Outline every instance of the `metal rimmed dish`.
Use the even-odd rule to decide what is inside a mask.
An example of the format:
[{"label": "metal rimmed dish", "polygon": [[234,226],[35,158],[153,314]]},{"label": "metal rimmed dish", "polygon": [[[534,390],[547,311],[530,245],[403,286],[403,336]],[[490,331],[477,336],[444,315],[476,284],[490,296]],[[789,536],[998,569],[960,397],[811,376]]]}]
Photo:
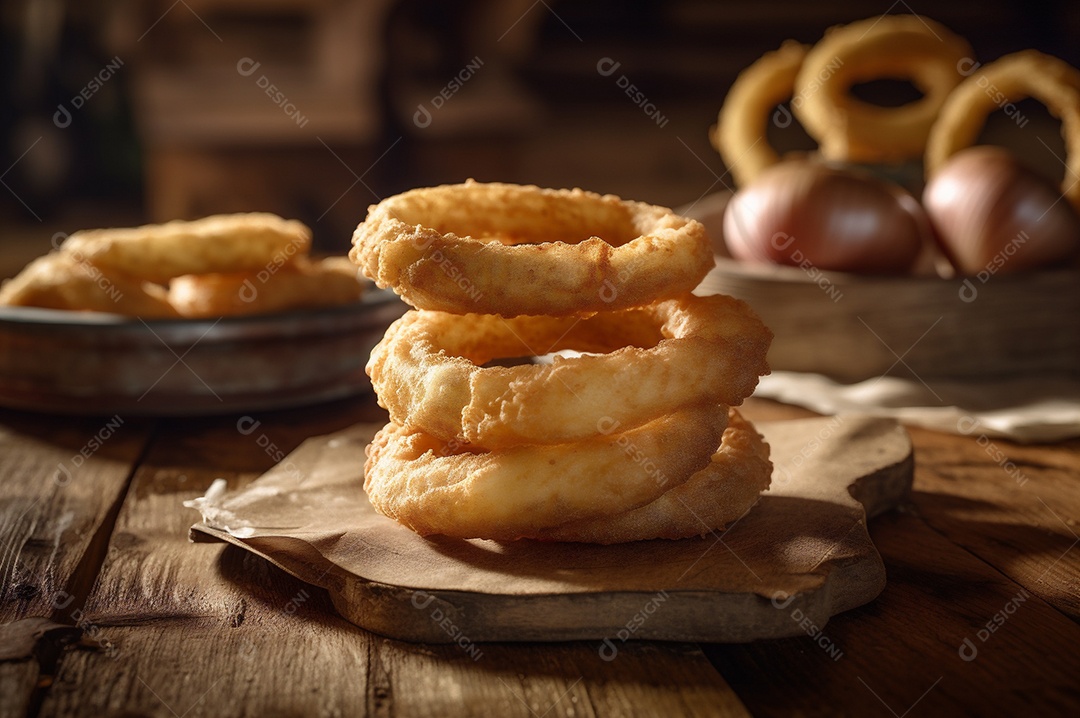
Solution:
[{"label": "metal rimmed dish", "polygon": [[364,368],[372,347],[379,341],[388,325],[408,309],[392,292],[374,289],[353,305],[259,316],[229,317],[211,320],[148,320],[114,315],[18,307],[0,307],[0,406],[67,414],[105,414],[120,413],[169,416],[198,415],[290,407],[341,398],[371,390]]}]

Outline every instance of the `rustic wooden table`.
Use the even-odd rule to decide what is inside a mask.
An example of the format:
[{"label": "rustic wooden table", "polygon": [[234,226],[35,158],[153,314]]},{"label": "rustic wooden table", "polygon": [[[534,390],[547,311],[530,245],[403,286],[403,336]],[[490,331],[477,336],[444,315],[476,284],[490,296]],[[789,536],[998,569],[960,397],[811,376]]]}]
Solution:
[{"label": "rustic wooden table", "polygon": [[[978,436],[957,437],[912,428],[917,466],[913,495],[901,509],[871,521],[871,532],[888,570],[888,585],[877,600],[795,638],[740,645],[628,643],[613,661],[602,660],[596,644],[483,644],[469,654],[456,645],[426,646],[395,641],[361,630],[336,615],[324,591],[302,583],[243,550],[221,544],[189,544],[188,529],[199,515],[180,506],[223,476],[233,489],[253,480],[306,437],[381,418],[381,411],[367,398],[311,408],[251,415],[249,434],[237,431],[238,416],[159,420],[124,417],[69,418],[0,410],[0,716],[75,715],[397,715],[401,716],[848,715],[858,716],[983,715],[1080,715],[1080,490],[1080,440],[1047,446],[1022,446]],[[746,413],[753,419],[791,419],[807,412],[752,400]]]}]

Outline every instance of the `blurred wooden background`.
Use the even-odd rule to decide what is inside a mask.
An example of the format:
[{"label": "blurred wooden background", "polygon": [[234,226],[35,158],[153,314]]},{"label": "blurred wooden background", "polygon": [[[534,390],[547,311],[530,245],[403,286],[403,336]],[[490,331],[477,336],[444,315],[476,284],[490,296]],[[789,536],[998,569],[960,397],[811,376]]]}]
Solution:
[{"label": "blurred wooden background", "polygon": [[[828,26],[879,14],[888,4],[843,0],[825,5],[788,0],[745,3],[698,0],[575,3],[550,0],[435,2],[380,0],[89,0],[17,0],[2,10],[4,67],[0,121],[4,129],[0,205],[0,276],[7,276],[48,248],[55,234],[90,227],[194,217],[221,211],[267,210],[303,220],[314,228],[317,248],[341,252],[369,203],[412,186],[463,180],[467,177],[585,188],[677,207],[731,183],[706,134],[736,73],[788,37],[814,43]],[[1080,4],[1065,2],[962,2],[896,5],[891,12],[921,11],[967,37],[983,61],[1030,46],[1079,62]],[[1060,152],[1055,124],[1037,104],[1021,104],[1038,133],[999,122],[988,130],[990,139],[1049,152],[1036,139]],[[782,149],[809,148],[813,143],[795,126],[769,136]],[[888,103],[892,84],[877,89]]]}]

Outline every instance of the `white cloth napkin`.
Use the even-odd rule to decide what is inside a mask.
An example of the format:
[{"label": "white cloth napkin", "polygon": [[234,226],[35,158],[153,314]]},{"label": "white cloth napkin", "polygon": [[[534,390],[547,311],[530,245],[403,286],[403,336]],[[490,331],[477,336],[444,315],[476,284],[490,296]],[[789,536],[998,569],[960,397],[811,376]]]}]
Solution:
[{"label": "white cloth napkin", "polygon": [[1000,437],[1026,443],[1054,442],[1080,436],[1080,380],[1060,377],[1035,377],[976,383],[935,381],[931,388],[916,380],[887,376],[850,384],[843,384],[822,375],[782,371],[776,371],[762,379],[754,395],[807,408],[823,414],[854,412],[894,418],[905,423],[963,435]]}]

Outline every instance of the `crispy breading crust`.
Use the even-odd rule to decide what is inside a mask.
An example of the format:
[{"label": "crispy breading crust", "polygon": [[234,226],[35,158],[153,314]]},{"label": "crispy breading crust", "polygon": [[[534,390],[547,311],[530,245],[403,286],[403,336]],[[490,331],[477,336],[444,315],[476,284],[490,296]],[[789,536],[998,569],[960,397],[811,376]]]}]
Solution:
[{"label": "crispy breading crust", "polygon": [[695,473],[686,481],[672,488],[647,505],[620,514],[584,521],[570,522],[558,527],[538,532],[530,537],[539,539],[607,544],[647,539],[678,539],[705,535],[729,525],[751,509],[771,482],[772,465],[769,459],[769,447],[750,422],[744,419],[735,409],[731,409],[728,425],[719,448],[713,456],[709,465]]},{"label": "crispy breading crust", "polygon": [[306,254],[310,246],[310,230],[300,222],[265,213],[248,213],[212,216],[193,221],[178,221],[132,228],[103,229],[79,231],[67,238],[60,247],[61,251],[88,261],[103,269],[121,272],[153,282],[164,283],[175,277],[190,274],[257,271],[291,262],[294,257]]},{"label": "crispy breading crust", "polygon": [[122,273],[102,268],[67,253],[53,252],[32,261],[15,277],[6,281],[0,289],[0,305],[25,306],[67,310],[104,312],[146,318],[177,318],[178,314],[168,301],[165,288]]},{"label": "crispy breading crust", "polygon": [[366,281],[359,278],[356,266],[344,256],[317,260],[301,257],[272,273],[266,271],[238,273],[187,275],[173,279],[169,288],[169,301],[183,317],[192,318],[265,314],[293,309],[336,306],[358,301],[365,291]]},{"label": "crispy breading crust", "polygon": [[552,190],[530,186],[472,182],[412,190],[370,206],[367,218],[355,231],[350,256],[379,287],[390,287],[416,308],[460,313],[561,316],[635,306],[689,292],[698,285],[715,262],[704,227],[665,208],[579,190]]},{"label": "crispy breading crust", "polygon": [[[392,325],[371,354],[367,369],[381,404],[390,411],[391,420],[448,441],[458,439],[489,450],[526,443],[551,444],[593,437],[602,423],[618,422],[624,431],[684,406],[705,402],[737,405],[755,389],[759,375],[768,373],[766,357],[772,334],[745,303],[724,295],[704,297],[688,295],[639,308],[600,313],[585,318],[464,316],[428,311],[410,311]],[[491,359],[542,354],[563,349],[604,353],[556,359],[549,365],[481,367]]]},{"label": "crispy breading crust", "polygon": [[514,540],[572,521],[584,521],[645,506],[707,465],[727,425],[728,407],[711,405],[682,409],[625,432],[602,435],[572,444],[518,447],[490,453],[440,441],[429,435],[391,423],[378,433],[367,449],[368,459],[365,469],[365,488],[374,508],[422,535],[439,534],[456,537]]}]

